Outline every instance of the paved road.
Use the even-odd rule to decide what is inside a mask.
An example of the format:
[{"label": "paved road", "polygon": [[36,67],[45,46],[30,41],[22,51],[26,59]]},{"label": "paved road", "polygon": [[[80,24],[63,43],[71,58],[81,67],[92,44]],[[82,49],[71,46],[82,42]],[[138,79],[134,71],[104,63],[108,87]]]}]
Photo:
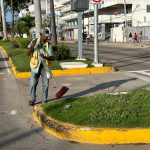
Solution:
[{"label": "paved road", "polygon": [[[147,46],[143,48],[142,49],[139,45],[131,46],[128,44],[116,45],[112,44],[114,46],[111,46],[111,42],[110,44],[100,44],[99,51],[99,60],[103,62],[104,63],[109,63],[113,65],[113,66],[117,68],[121,71],[130,71],[145,70],[149,70],[150,68],[150,50],[149,46]],[[94,58],[93,54],[94,50],[94,45],[90,44],[89,45],[85,44],[84,43],[83,51],[83,55],[84,57],[93,59]],[[68,43],[69,46],[74,54],[77,54],[77,43]]]},{"label": "paved road", "polygon": [[[83,149],[90,150],[150,150],[150,145],[146,145],[142,144],[138,145],[95,145],[85,144],[73,143],[57,139],[53,136],[43,131],[43,129],[34,122],[31,114],[33,109],[27,105],[27,94],[24,93],[22,86],[20,86],[20,82],[16,81],[13,75],[9,69],[9,67],[6,62],[7,58],[3,57],[0,51],[0,150],[31,150],[29,149],[36,150],[85,150]],[[119,78],[118,85],[123,84],[131,80],[129,77],[124,76]],[[24,80],[24,86],[28,89],[28,80]],[[142,86],[143,82],[138,79],[138,84]],[[79,79],[84,79],[84,77],[76,77],[76,81],[77,79],[79,83]],[[131,82],[135,84],[136,78]],[[113,74],[114,78],[118,79],[118,77],[115,77],[115,74]],[[99,78],[97,75],[97,81]],[[72,78],[68,78],[72,81]],[[121,78],[125,78],[125,82],[123,79]],[[105,77],[106,79],[106,74]]]}]

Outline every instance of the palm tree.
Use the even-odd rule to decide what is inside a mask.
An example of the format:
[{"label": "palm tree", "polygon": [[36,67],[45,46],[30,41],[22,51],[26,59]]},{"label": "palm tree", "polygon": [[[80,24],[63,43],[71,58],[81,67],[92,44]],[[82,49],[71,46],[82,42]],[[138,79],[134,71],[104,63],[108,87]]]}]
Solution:
[{"label": "palm tree", "polygon": [[1,0],[1,6],[2,16],[3,30],[3,36],[4,34],[3,39],[7,39],[7,36],[6,25],[5,12],[4,6],[4,2],[5,1]]},{"label": "palm tree", "polygon": [[10,4],[11,8],[11,37],[14,37],[14,2],[15,1],[11,0]]},{"label": "palm tree", "polygon": [[35,23],[36,33],[36,37],[39,38],[40,36],[40,32],[39,34],[41,27],[42,29],[42,22],[41,9],[41,0],[34,0],[34,5],[35,19]]},{"label": "palm tree", "polygon": [[15,13],[19,13],[20,11],[21,10],[27,7],[27,4],[31,1],[29,0],[5,0],[7,8],[10,8],[11,14],[11,36],[14,37],[14,26],[15,22],[14,17],[15,19]]},{"label": "palm tree", "polygon": [[51,19],[51,26],[52,36],[53,44],[57,45],[57,40],[56,27],[55,17],[54,6],[54,1],[52,0],[50,0],[50,5]]}]

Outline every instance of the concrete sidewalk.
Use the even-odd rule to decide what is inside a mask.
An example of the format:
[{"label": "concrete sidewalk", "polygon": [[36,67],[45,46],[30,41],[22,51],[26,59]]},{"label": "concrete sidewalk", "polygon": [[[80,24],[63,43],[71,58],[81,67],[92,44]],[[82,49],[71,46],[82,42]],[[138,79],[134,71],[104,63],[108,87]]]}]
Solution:
[{"label": "concrete sidewalk", "polygon": [[[49,96],[49,100],[54,100],[55,98],[55,94],[59,89],[58,84],[61,88],[61,86],[65,85],[69,87],[69,91],[65,94],[63,98],[73,97],[77,97],[91,95],[99,93],[113,93],[129,91],[132,89],[145,87],[148,88],[150,88],[149,87],[146,81],[144,81],[135,77],[131,77],[125,74],[127,73],[124,72],[116,72],[112,73],[100,74],[80,75],[72,76],[67,76],[55,77],[56,82],[57,80],[58,86],[52,78],[50,81]],[[18,79],[17,81],[20,87],[23,91],[24,96],[28,99],[29,91],[29,79]],[[40,102],[42,93],[41,81],[40,79],[39,84],[37,90],[37,102]]]},{"label": "concrete sidewalk", "polygon": [[[120,128],[92,128],[84,126],[78,126],[56,120],[48,116],[43,112],[41,107],[39,106],[41,105],[36,105],[33,112],[33,116],[36,122],[42,126],[47,132],[61,139],[64,139],[68,141],[81,142],[79,143],[101,144],[120,144],[143,143],[150,143],[150,129],[145,128],[139,129],[141,128],[136,128],[130,129],[124,128],[118,129]],[[62,77],[56,78],[59,84],[62,85],[68,85],[70,88],[69,92],[64,96],[64,98],[73,97],[78,97],[96,94],[104,92],[105,93],[109,93],[128,92],[129,90],[141,87],[147,87],[147,82],[145,82],[137,78],[127,76],[125,72],[123,73],[112,73],[102,74],[86,75],[74,76]],[[54,100],[56,89],[55,89],[51,86],[49,91],[50,95],[50,101]],[[139,135],[137,136],[135,138],[135,135]]]},{"label": "concrete sidewalk", "polygon": [[[128,43],[120,42],[113,42],[101,41],[103,42],[99,42],[99,46],[103,46],[114,47],[124,47],[128,48],[126,47],[131,48],[150,48],[150,43],[146,42],[141,44],[142,43],[137,43],[131,42],[133,43],[126,42]],[[72,40],[68,41],[58,41],[61,43],[76,43],[78,42],[74,40],[70,41]],[[83,46],[93,46],[95,45],[91,43],[89,44],[88,44],[85,42],[84,41]]]},{"label": "concrete sidewalk", "polygon": [[[76,126],[66,123],[64,123],[49,117],[42,111],[40,105],[35,105],[33,112],[33,116],[36,122],[42,126],[47,132],[61,139],[66,139],[64,140],[83,143],[102,144],[120,144],[143,143],[150,143],[150,135],[149,137],[150,129],[119,129],[93,128]],[[100,93],[110,93],[127,92],[133,89],[138,88],[142,88],[144,87],[149,88],[149,82],[144,81],[140,79],[134,77],[128,76],[126,72],[113,72],[115,73],[95,74],[83,75],[69,76],[65,76],[55,77],[56,80],[60,87],[64,85],[68,86],[70,89],[63,98],[79,97],[84,96],[92,95]],[[18,83],[25,97],[27,98],[29,87],[29,79],[17,79]],[[52,78],[50,82],[49,95],[49,101],[55,100],[55,94],[58,89],[57,85]],[[41,86],[41,79],[37,91],[37,103],[35,104],[40,104],[42,91]],[[140,135],[138,136],[135,139],[135,135]]]}]

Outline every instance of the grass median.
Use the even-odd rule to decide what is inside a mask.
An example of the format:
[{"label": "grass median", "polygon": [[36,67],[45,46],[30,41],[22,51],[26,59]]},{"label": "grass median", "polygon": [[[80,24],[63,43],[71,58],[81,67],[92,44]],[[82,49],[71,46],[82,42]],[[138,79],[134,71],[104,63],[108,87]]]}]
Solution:
[{"label": "grass median", "polygon": [[[4,40],[6,41],[0,40],[0,46],[3,46],[6,50],[8,55],[12,60],[14,64],[16,67],[16,71],[21,72],[30,72],[30,65],[29,67],[30,58],[31,57],[27,56],[26,52],[26,48],[22,48],[22,45],[20,44],[23,39],[11,39],[7,40]],[[94,67],[90,64],[92,64],[92,60],[88,59],[84,61],[78,60],[76,60],[76,57],[72,56],[71,57],[64,60],[54,60],[52,64],[52,68],[50,69],[55,70],[60,70],[62,69],[60,65],[60,62],[76,62],[74,61],[79,62],[77,61],[82,62],[83,62],[89,65],[87,66],[90,67]],[[19,43],[19,48],[13,48],[13,43],[14,41],[18,41],[16,42]],[[104,64],[104,66],[110,67],[110,65],[108,64]]]},{"label": "grass median", "polygon": [[127,94],[112,95],[108,94],[101,94],[93,96],[76,98],[71,98],[48,103],[49,104],[42,105],[42,108],[45,113],[49,116],[60,121],[82,126],[96,127],[117,128],[134,128],[138,127],[143,128],[149,128],[150,126],[150,91],[141,89],[137,89],[132,91]]}]

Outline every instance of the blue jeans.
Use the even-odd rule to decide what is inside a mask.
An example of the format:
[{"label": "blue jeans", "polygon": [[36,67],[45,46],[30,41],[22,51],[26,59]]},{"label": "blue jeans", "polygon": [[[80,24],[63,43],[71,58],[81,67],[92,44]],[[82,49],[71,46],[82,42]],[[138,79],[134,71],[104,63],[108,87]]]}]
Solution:
[{"label": "blue jeans", "polygon": [[47,73],[43,65],[41,64],[39,68],[39,69],[38,73],[35,73],[31,71],[30,82],[30,97],[32,102],[35,102],[36,100],[36,91],[38,83],[40,76],[41,74],[42,80],[42,89],[43,87],[42,94],[42,101],[44,104],[47,100],[48,95],[49,79],[47,77]]}]

